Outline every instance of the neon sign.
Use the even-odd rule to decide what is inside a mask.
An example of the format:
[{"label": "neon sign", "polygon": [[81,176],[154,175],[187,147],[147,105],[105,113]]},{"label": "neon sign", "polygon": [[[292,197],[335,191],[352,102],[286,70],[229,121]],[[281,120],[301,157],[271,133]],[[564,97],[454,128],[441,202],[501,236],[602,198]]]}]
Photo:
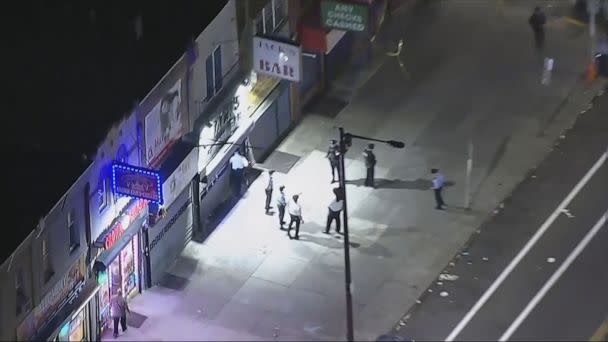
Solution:
[{"label": "neon sign", "polygon": [[112,188],[115,193],[125,195],[131,197],[145,199],[163,205],[162,184],[158,171],[133,166],[115,161],[112,165]]},{"label": "neon sign", "polygon": [[146,200],[138,200],[134,205],[129,208],[113,226],[109,229],[107,234],[105,235],[103,245],[106,250],[111,248],[120,238],[124,233],[124,232],[135,219],[137,219],[144,209],[146,208],[147,202]]}]

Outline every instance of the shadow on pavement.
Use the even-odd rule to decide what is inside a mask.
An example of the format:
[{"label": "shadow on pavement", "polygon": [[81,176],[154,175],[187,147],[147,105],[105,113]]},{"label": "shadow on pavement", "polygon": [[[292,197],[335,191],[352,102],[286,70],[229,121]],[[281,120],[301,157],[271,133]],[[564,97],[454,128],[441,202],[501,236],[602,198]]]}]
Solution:
[{"label": "shadow on pavement", "polygon": [[[382,178],[376,178],[375,181],[376,188],[393,189],[403,189],[424,190],[429,189],[432,183],[429,180],[419,179],[411,181],[396,179],[391,180]],[[362,178],[354,180],[347,180],[345,184],[349,184],[359,186],[363,186],[365,182],[365,178]]]}]

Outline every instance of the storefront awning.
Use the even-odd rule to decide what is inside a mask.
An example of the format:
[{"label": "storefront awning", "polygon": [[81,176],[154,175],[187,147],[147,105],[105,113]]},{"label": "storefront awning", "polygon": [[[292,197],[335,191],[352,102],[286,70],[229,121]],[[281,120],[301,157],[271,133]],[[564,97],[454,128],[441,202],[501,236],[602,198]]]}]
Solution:
[{"label": "storefront awning", "polygon": [[147,211],[143,211],[129,226],[124,232],[120,238],[113,244],[111,248],[102,252],[97,258],[92,268],[97,272],[102,272],[106,270],[109,266],[116,258],[120,252],[131,240],[139,231],[142,226],[148,218]]},{"label": "storefront awning", "polygon": [[53,340],[59,333],[62,327],[71,321],[75,315],[79,313],[90,300],[95,295],[99,289],[96,279],[91,279],[84,283],[84,284],[75,297],[64,305],[46,325],[38,331],[38,333],[30,340],[35,341],[44,341]]}]

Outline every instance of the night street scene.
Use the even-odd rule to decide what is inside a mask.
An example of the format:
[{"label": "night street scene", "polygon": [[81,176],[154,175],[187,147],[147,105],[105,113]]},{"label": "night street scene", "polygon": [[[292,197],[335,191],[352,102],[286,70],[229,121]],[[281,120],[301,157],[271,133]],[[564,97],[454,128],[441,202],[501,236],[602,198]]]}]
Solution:
[{"label": "night street scene", "polygon": [[608,57],[608,0],[316,0],[44,1],[6,2],[3,23],[5,27],[5,135],[6,236],[1,239],[0,341],[534,341],[539,340],[608,341]]}]

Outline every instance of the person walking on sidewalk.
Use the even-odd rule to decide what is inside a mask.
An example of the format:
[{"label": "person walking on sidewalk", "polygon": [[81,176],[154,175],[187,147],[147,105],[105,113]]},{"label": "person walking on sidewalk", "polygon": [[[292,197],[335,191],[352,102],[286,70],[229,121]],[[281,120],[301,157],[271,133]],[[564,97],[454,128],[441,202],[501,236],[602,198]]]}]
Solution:
[{"label": "person walking on sidewalk", "polygon": [[301,207],[298,201],[299,195],[295,194],[297,195],[293,195],[292,200],[288,204],[288,212],[290,216],[290,222],[287,230],[287,234],[291,240],[292,237],[290,233],[293,225],[295,222],[295,230],[296,230],[294,239],[299,239],[299,232],[300,224],[304,222],[301,211]]},{"label": "person walking on sidewalk", "polygon": [[544,26],[546,23],[546,17],[539,6],[535,7],[533,14],[530,17],[528,21],[534,33],[535,42],[537,49],[543,49],[545,37]]},{"label": "person walking on sidewalk", "polygon": [[376,158],[373,152],[374,144],[368,144],[363,153],[366,169],[366,177],[364,185],[370,187],[375,188],[374,181],[374,170],[376,162]]},{"label": "person walking on sidewalk", "polygon": [[337,181],[335,178],[336,172],[339,172],[338,168],[339,152],[339,145],[338,145],[336,140],[332,139],[329,146],[326,157],[328,158],[330,164],[332,176],[332,180],[331,183],[333,183]]},{"label": "person walking on sidewalk", "polygon": [[110,313],[113,320],[113,334],[114,338],[118,338],[118,332],[119,320],[121,325],[123,333],[127,330],[127,324],[126,319],[127,313],[131,312],[125,299],[122,294],[122,291],[119,287],[110,300]]},{"label": "person walking on sidewalk", "polygon": [[285,209],[287,204],[284,191],[285,187],[285,186],[281,185],[279,188],[279,195],[277,199],[277,204],[279,221],[280,229],[282,230],[285,223],[284,219],[285,213]]},{"label": "person walking on sidewalk", "polygon": [[244,177],[244,173],[245,167],[249,166],[249,161],[245,157],[241,155],[238,149],[234,153],[234,155],[230,158],[229,162],[231,166],[231,177],[230,182],[232,186],[233,192],[235,196],[239,197],[241,194],[242,185]]},{"label": "person walking on sidewalk", "polygon": [[441,210],[442,210],[445,205],[445,204],[442,197],[442,191],[444,184],[444,177],[441,173],[440,174],[438,169],[434,168],[430,170],[432,175],[433,175],[432,184],[432,188],[434,192],[436,204],[436,209]]},{"label": "person walking on sidewalk", "polygon": [[271,207],[271,202],[273,190],[273,175],[275,171],[273,170],[269,170],[268,173],[267,185],[265,189],[266,198],[265,205],[265,213],[268,214]]},{"label": "person walking on sidewalk", "polygon": [[325,234],[329,234],[330,228],[332,221],[336,221],[336,233],[340,233],[341,226],[340,217],[340,213],[343,208],[343,201],[337,197],[329,204],[328,209],[328,213]]}]

